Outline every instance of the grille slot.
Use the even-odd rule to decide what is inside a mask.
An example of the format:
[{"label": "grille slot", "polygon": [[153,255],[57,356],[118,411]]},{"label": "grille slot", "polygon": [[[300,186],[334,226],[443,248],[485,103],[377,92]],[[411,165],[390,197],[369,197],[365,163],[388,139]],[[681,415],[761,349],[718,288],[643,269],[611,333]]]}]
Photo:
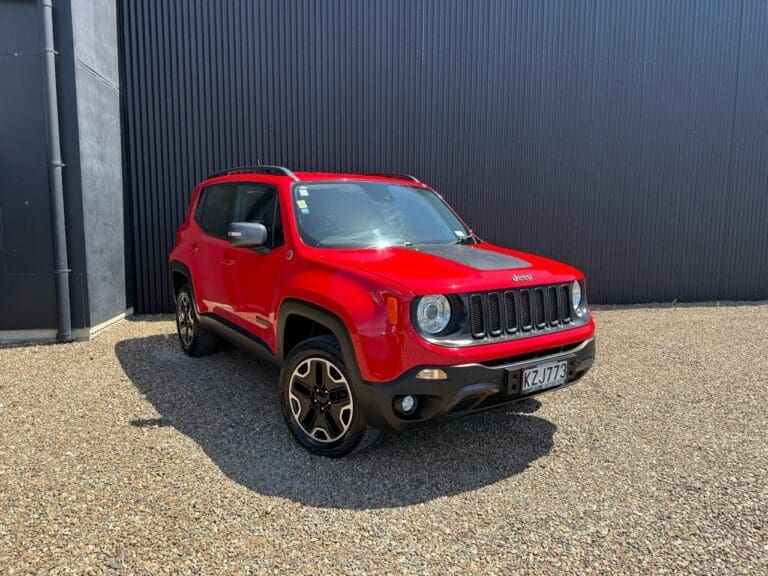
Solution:
[{"label": "grille slot", "polygon": [[537,328],[543,328],[546,324],[546,317],[545,304],[544,291],[541,287],[534,289],[534,300],[535,310],[534,314],[535,322]]},{"label": "grille slot", "polygon": [[570,287],[567,285],[563,285],[561,288],[561,298],[562,322],[565,324],[570,323],[571,319],[571,308]]},{"label": "grille slot", "polygon": [[552,286],[547,289],[548,299],[548,308],[549,324],[552,326],[557,326],[560,322],[560,310],[558,292],[558,287]]},{"label": "grille slot", "polygon": [[470,312],[471,330],[473,338],[482,338],[485,334],[485,323],[483,311],[483,300],[481,294],[473,294],[470,298]]},{"label": "grille slot", "polygon": [[504,292],[506,331],[511,334],[517,332],[518,327],[517,312],[517,307],[515,293],[511,291]]},{"label": "grille slot", "polygon": [[488,331],[491,336],[497,336],[501,334],[502,330],[500,302],[498,293],[491,293],[487,295],[488,315]]},{"label": "grille slot", "polygon": [[532,329],[531,308],[531,294],[529,290],[520,290],[520,326],[524,331],[528,331]]}]

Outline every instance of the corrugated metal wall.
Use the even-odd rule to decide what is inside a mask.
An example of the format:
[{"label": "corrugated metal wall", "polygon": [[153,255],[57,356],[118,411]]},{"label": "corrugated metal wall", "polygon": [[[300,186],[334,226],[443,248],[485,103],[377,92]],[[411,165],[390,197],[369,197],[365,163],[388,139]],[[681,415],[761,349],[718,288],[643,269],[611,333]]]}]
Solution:
[{"label": "corrugated metal wall", "polygon": [[587,272],[592,302],[621,302],[768,298],[768,5],[765,0],[658,1],[355,0],[195,1],[122,1],[126,169],[133,214],[136,309],[142,313],[170,310],[166,259],[195,183],[210,171],[260,160],[302,170],[399,171],[414,173],[444,193],[483,238],[573,263]]}]

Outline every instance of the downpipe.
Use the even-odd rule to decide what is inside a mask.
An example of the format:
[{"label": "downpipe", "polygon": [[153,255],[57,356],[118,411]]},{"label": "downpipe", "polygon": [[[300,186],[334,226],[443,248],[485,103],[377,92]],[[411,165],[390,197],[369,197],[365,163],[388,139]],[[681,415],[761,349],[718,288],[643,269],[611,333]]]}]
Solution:
[{"label": "downpipe", "polygon": [[66,230],[62,172],[63,164],[61,154],[56,77],[56,70],[53,25],[53,9],[51,0],[38,0],[42,30],[42,42],[41,51],[44,68],[44,86],[46,113],[47,141],[49,184],[53,245],[53,255],[57,316],[57,339],[61,342],[68,342],[73,340],[71,321],[70,294],[69,285],[70,270],[68,266]]}]

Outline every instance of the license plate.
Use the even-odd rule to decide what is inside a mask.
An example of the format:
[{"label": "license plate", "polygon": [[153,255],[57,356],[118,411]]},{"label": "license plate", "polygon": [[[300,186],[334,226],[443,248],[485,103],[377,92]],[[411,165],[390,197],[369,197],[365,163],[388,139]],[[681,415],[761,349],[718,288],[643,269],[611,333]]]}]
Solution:
[{"label": "license plate", "polygon": [[568,371],[568,365],[567,361],[558,361],[539,365],[524,371],[522,381],[522,393],[525,394],[557,386],[566,382]]}]

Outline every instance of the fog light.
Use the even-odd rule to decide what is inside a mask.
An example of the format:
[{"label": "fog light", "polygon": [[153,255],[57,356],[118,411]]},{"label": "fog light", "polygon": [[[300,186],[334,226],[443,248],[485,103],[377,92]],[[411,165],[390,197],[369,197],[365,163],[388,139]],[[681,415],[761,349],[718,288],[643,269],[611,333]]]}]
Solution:
[{"label": "fog light", "polygon": [[445,371],[441,369],[423,369],[418,372],[416,377],[419,379],[434,380],[442,380],[447,379],[447,375]]},{"label": "fog light", "polygon": [[411,413],[415,409],[417,402],[415,397],[410,395],[402,396],[398,401],[398,407],[403,413],[407,414]]}]

